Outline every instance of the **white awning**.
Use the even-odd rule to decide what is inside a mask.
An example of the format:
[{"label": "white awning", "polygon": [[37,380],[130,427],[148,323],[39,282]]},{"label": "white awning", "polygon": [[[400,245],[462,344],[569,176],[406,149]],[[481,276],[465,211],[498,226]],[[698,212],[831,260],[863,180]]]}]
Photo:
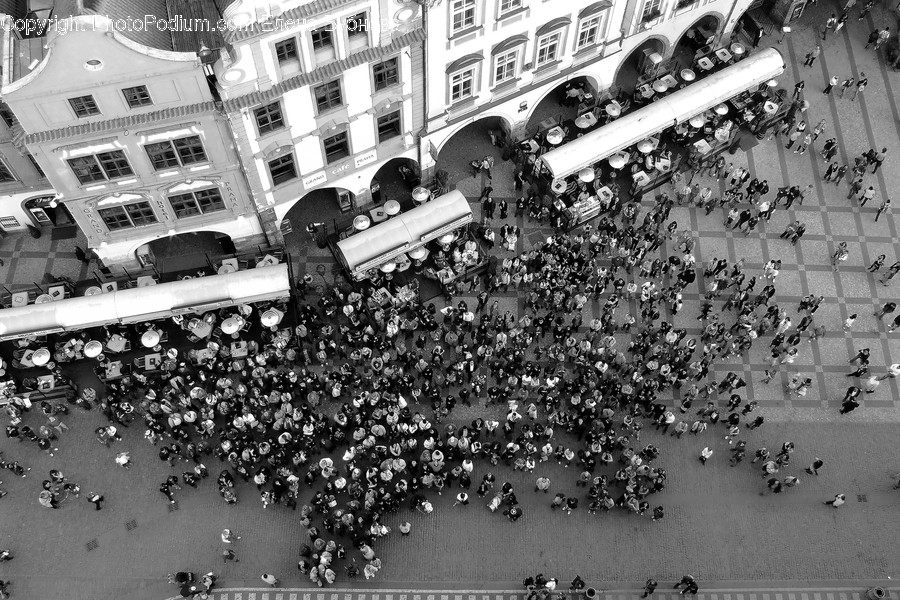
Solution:
[{"label": "white awning", "polygon": [[688,120],[706,110],[783,73],[785,68],[784,60],[778,49],[768,48],[751,55],[735,64],[695,82],[682,89],[617,119],[612,122],[543,155],[542,159],[555,179],[563,178],[667,128]]},{"label": "white awning", "polygon": [[426,203],[338,242],[337,246],[339,257],[350,272],[357,275],[381,265],[400,255],[467,224],[472,221],[472,213],[468,201],[461,192],[455,190],[435,198]]},{"label": "white awning", "polygon": [[287,263],[251,269],[223,275],[214,275],[89,296],[75,297],[63,300],[0,310],[0,342],[37,334],[67,330],[78,330],[107,324],[144,322],[177,314],[198,313],[234,305],[290,297],[290,283]]}]

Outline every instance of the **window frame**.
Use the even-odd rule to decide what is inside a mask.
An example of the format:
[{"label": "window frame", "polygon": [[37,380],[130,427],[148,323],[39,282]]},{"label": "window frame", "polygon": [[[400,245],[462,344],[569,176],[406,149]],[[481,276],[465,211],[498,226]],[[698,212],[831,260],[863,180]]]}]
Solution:
[{"label": "window frame", "polygon": [[[337,132],[327,138],[323,137],[322,142],[323,155],[327,166],[340,161],[352,156],[352,149],[350,143],[349,131],[345,129]],[[334,139],[341,138],[340,143],[343,147],[341,156],[329,157],[329,152],[328,145],[331,140],[336,140]]]},{"label": "window frame", "polygon": [[0,104],[0,117],[9,129],[13,128],[17,124],[17,120],[12,110],[9,106],[4,103]]},{"label": "window frame", "polygon": [[[316,107],[317,114],[322,114],[344,106],[343,92],[340,78],[324,82],[312,88],[314,103]],[[332,97],[336,94],[336,98]]]},{"label": "window frame", "polygon": [[[97,212],[107,229],[111,232],[153,225],[160,223],[150,203],[147,199],[136,202],[128,203],[110,207],[99,208]],[[122,224],[113,227],[112,223]]]},{"label": "window frame", "polygon": [[[602,12],[587,16],[581,19],[578,25],[575,38],[575,50],[579,51],[598,44],[600,40],[602,27],[605,22],[604,13]],[[591,30],[593,28],[593,41],[587,42],[582,40],[582,36]],[[593,21],[597,22],[593,26],[589,26]]]},{"label": "window frame", "polygon": [[[346,18],[345,23],[345,27],[347,38],[347,43],[348,51],[355,51],[370,46],[369,15],[368,11],[362,11]],[[351,28],[350,23],[356,23],[360,25]],[[364,43],[357,41],[364,38]]]},{"label": "window frame", "polygon": [[[376,134],[379,143],[402,136],[403,134],[403,125],[402,110],[398,108],[397,110],[380,115],[376,119]],[[391,119],[386,125],[391,126],[396,125],[395,133],[386,137],[382,137],[382,131],[383,125],[381,121],[385,119]]]},{"label": "window frame", "polygon": [[[399,58],[395,56],[372,64],[373,87],[376,92],[396,86],[401,83],[400,76],[400,67]],[[382,67],[388,73],[382,77],[386,80],[379,86],[379,77],[381,74],[376,70]],[[386,65],[393,64],[393,80],[391,83],[391,67]]]},{"label": "window frame", "polygon": [[[476,26],[478,17],[476,0],[452,0],[449,4],[450,17],[449,20],[451,35],[454,35],[472,28]],[[460,22],[457,26],[457,17],[460,16]]]},{"label": "window frame", "polygon": [[[645,23],[661,16],[662,0],[646,0],[642,8],[640,19],[640,23]],[[651,18],[651,15],[656,12],[656,16]]]},{"label": "window frame", "polygon": [[[501,18],[511,13],[524,8],[524,0],[498,0],[498,18]],[[503,7],[505,3],[509,3],[505,8]]]},{"label": "window frame", "polygon": [[216,187],[210,187],[167,196],[167,199],[177,219],[189,218],[224,211],[228,209],[221,191]]},{"label": "window frame", "polygon": [[[448,91],[451,105],[475,97],[476,90],[475,86],[477,65],[471,65],[448,75]],[[455,97],[454,88],[457,84],[453,81],[459,77],[459,85],[465,84],[465,76],[468,76],[469,89],[467,95]]]},{"label": "window frame", "polygon": [[80,96],[67,99],[70,107],[77,118],[86,118],[100,115],[102,114],[97,104],[92,95],[88,94],[89,95]]},{"label": "window frame", "polygon": [[[494,86],[500,85],[516,79],[519,73],[520,57],[521,46],[516,46],[493,56],[492,82]],[[498,79],[498,74],[501,67],[512,66],[512,72],[509,76],[502,79]],[[504,60],[509,58],[512,54],[512,61]],[[501,60],[505,63],[501,65]]]},{"label": "window frame", "polygon": [[[109,181],[135,175],[124,150],[113,150],[96,154],[70,158],[65,160],[81,186],[101,182]],[[79,174],[74,163],[80,160],[83,164],[79,168],[90,168],[91,172],[97,174],[100,178],[92,178],[86,182]],[[113,166],[119,171],[111,177],[109,166]],[[91,165],[85,164],[87,160],[93,161]]]},{"label": "window frame", "polygon": [[6,183],[17,182],[18,180],[15,175],[12,171],[8,166],[4,160],[0,160],[0,183]]},{"label": "window frame", "polygon": [[34,155],[26,151],[25,155],[30,161],[32,165],[37,173],[41,178],[46,178],[46,176],[42,168],[41,168]]},{"label": "window frame", "polygon": [[123,96],[129,108],[139,108],[154,105],[152,98],[146,85],[139,85],[121,89]]},{"label": "window frame", "polygon": [[330,61],[337,58],[337,48],[335,36],[335,28],[331,23],[323,26],[310,30],[310,42],[313,55],[317,63]]},{"label": "window frame", "polygon": [[[179,168],[209,161],[200,135],[193,135],[143,145],[154,172],[172,168]],[[165,160],[165,164],[158,164],[157,158]],[[158,157],[153,157],[155,152]]]},{"label": "window frame", "polygon": [[[266,164],[273,187],[275,187],[296,179],[298,176],[297,164],[293,152],[289,152],[267,160]],[[289,161],[291,174],[285,178],[279,175],[280,180],[276,182],[276,177],[273,171],[272,163],[278,162],[279,161],[284,161],[284,164],[278,166],[277,168],[282,168],[287,166]]]},{"label": "window frame", "polygon": [[[539,68],[555,62],[559,60],[559,54],[562,41],[562,30],[558,29],[549,32],[537,39],[535,46],[535,68]],[[552,57],[548,56],[541,60],[541,53],[552,45],[553,47],[553,53]],[[544,41],[555,37],[555,39],[551,44],[545,44]]]},{"label": "window frame", "polygon": [[[299,48],[296,37],[292,36],[276,42],[273,46],[273,51],[275,55],[276,62],[281,66],[287,63],[298,62],[300,61],[300,55]],[[288,52],[285,52],[283,57],[281,56],[282,52],[280,51],[288,44],[290,44],[293,55]]]},{"label": "window frame", "polygon": [[[253,109],[253,114],[258,136],[264,136],[270,133],[277,131],[286,127],[283,111],[279,102],[276,101]],[[265,118],[265,124],[260,124],[261,117]],[[277,113],[277,119],[272,118]]]}]

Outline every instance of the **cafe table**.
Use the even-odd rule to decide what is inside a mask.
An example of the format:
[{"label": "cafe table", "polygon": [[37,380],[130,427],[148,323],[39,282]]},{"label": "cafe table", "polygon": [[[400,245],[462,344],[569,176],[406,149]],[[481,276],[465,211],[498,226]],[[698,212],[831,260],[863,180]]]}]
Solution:
[{"label": "cafe table", "polygon": [[120,353],[125,351],[127,345],[127,341],[122,335],[118,334],[113,334],[106,343],[106,347],[107,351],[115,353]]},{"label": "cafe table", "polygon": [[279,264],[279,260],[275,257],[267,254],[264,258],[259,261],[256,266],[257,268],[262,267],[273,266]]},{"label": "cafe table", "polygon": [[37,377],[37,382],[38,390],[44,391],[51,390],[55,387],[55,376],[51,374],[47,375]]},{"label": "cafe table", "polygon": [[697,62],[698,66],[705,71],[707,71],[711,69],[715,66],[713,62],[710,58],[706,57],[701,57]]},{"label": "cafe table", "polygon": [[122,369],[122,362],[117,360],[118,361],[110,361],[105,364],[105,380],[112,380],[120,378],[123,376]]},{"label": "cafe table", "polygon": [[147,371],[153,371],[158,370],[162,362],[162,357],[160,353],[156,353],[143,356],[139,361],[139,366],[143,369]]},{"label": "cafe table", "polygon": [[728,50],[724,48],[720,48],[715,51],[715,55],[723,62],[727,63],[733,58],[731,54]]},{"label": "cafe table", "polygon": [[633,178],[634,183],[638,186],[642,186],[647,185],[650,181],[650,179],[646,172],[642,170],[634,173]]},{"label": "cafe table", "polygon": [[652,97],[655,93],[652,87],[648,84],[643,84],[639,89],[640,94],[644,99]]},{"label": "cafe table", "polygon": [[678,81],[671,74],[667,74],[658,80],[666,85],[670,89],[674,88],[678,86]]},{"label": "cafe table", "polygon": [[616,117],[620,116],[621,112],[621,105],[614,101],[605,106],[604,110],[608,115],[612,117]]},{"label": "cafe table", "polygon": [[48,293],[54,301],[62,300],[65,299],[65,293],[66,291],[65,286],[60,285],[58,286],[53,286],[48,289]]},{"label": "cafe table", "polygon": [[586,129],[592,126],[597,123],[597,119],[591,111],[582,115],[575,119],[576,126],[580,129]]},{"label": "cafe table", "polygon": [[193,328],[189,328],[188,331],[193,335],[201,339],[209,337],[213,330],[213,326],[205,320],[201,319],[199,324]]},{"label": "cafe table", "polygon": [[240,340],[242,341],[233,342],[231,345],[231,356],[234,358],[242,358],[248,356],[248,345],[246,341]]},{"label": "cafe table", "polygon": [[29,296],[28,292],[16,292],[12,294],[12,307],[17,307],[26,306],[29,301]]}]

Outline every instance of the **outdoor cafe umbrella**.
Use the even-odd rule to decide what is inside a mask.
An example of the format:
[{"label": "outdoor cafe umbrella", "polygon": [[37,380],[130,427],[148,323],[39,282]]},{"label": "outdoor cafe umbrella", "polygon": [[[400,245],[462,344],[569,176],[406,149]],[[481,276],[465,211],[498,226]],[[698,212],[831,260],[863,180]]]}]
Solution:
[{"label": "outdoor cafe umbrella", "polygon": [[260,318],[263,325],[267,327],[272,327],[278,325],[281,321],[284,315],[282,312],[275,309],[268,309],[261,314]]},{"label": "outdoor cafe umbrella", "polygon": [[146,347],[151,348],[155,346],[159,343],[160,339],[160,334],[157,330],[153,329],[149,329],[142,335],[141,340],[142,345]]},{"label": "outdoor cafe umbrella", "polygon": [[589,167],[585,167],[587,168],[581,170],[578,175],[579,179],[583,182],[588,183],[595,179],[596,175],[593,169]]},{"label": "outdoor cafe umbrella", "polygon": [[95,340],[91,340],[86,343],[83,349],[84,355],[90,358],[94,358],[98,356],[102,353],[103,347],[100,342]]},{"label": "outdoor cafe umbrella", "polygon": [[622,153],[614,154],[607,159],[611,167],[615,169],[622,169],[625,165],[627,161],[626,157]]},{"label": "outdoor cafe umbrella", "polygon": [[34,352],[31,358],[32,363],[37,366],[41,366],[45,365],[50,361],[51,355],[50,351],[46,348],[40,348]]},{"label": "outdoor cafe umbrella", "polygon": [[223,333],[228,334],[232,334],[237,332],[241,327],[241,325],[237,318],[233,317],[229,317],[222,322],[221,327]]}]

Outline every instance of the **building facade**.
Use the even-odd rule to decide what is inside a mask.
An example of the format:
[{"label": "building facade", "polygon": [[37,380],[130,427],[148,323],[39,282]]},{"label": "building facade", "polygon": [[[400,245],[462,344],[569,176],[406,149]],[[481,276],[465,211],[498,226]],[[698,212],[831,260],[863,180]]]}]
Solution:
[{"label": "building facade", "polygon": [[198,54],[207,42],[191,34],[175,34],[163,27],[124,27],[116,19],[148,19],[143,13],[154,11],[162,21],[180,7],[172,2],[150,2],[132,8],[137,17],[111,11],[122,3],[79,0],[73,3],[57,2],[53,10],[58,20],[38,37],[22,38],[11,24],[9,16],[4,17],[4,60],[2,96],[17,118],[16,143],[33,157],[56,192],[56,197],[87,236],[89,246],[107,266],[137,267],[153,260],[153,244],[185,233],[216,232],[224,249],[253,245],[265,241],[227,121],[218,104]]},{"label": "building facade", "polygon": [[751,0],[574,0],[562,2],[551,0],[449,0],[427,3],[425,20],[428,33],[426,45],[426,129],[421,137],[421,164],[424,175],[432,174],[437,156],[450,137],[467,125],[484,117],[499,117],[501,126],[507,134],[522,140],[531,115],[538,104],[560,84],[578,78],[586,79],[597,93],[612,87],[628,58],[648,47],[666,59],[671,57],[677,43],[694,26],[702,22],[701,35],[709,35],[717,44],[729,39],[738,20],[752,4]]},{"label": "building facade", "polygon": [[374,175],[392,159],[418,160],[417,135],[424,123],[421,83],[424,32],[418,3],[399,0],[319,0],[315,2],[287,1],[274,8],[251,0],[236,0],[223,11],[228,22],[247,25],[225,32],[226,50],[215,65],[216,78],[255,201],[270,241],[277,240],[281,223],[294,205],[303,210],[303,198],[316,191],[332,195],[335,207],[346,211],[373,203],[372,187]]}]

